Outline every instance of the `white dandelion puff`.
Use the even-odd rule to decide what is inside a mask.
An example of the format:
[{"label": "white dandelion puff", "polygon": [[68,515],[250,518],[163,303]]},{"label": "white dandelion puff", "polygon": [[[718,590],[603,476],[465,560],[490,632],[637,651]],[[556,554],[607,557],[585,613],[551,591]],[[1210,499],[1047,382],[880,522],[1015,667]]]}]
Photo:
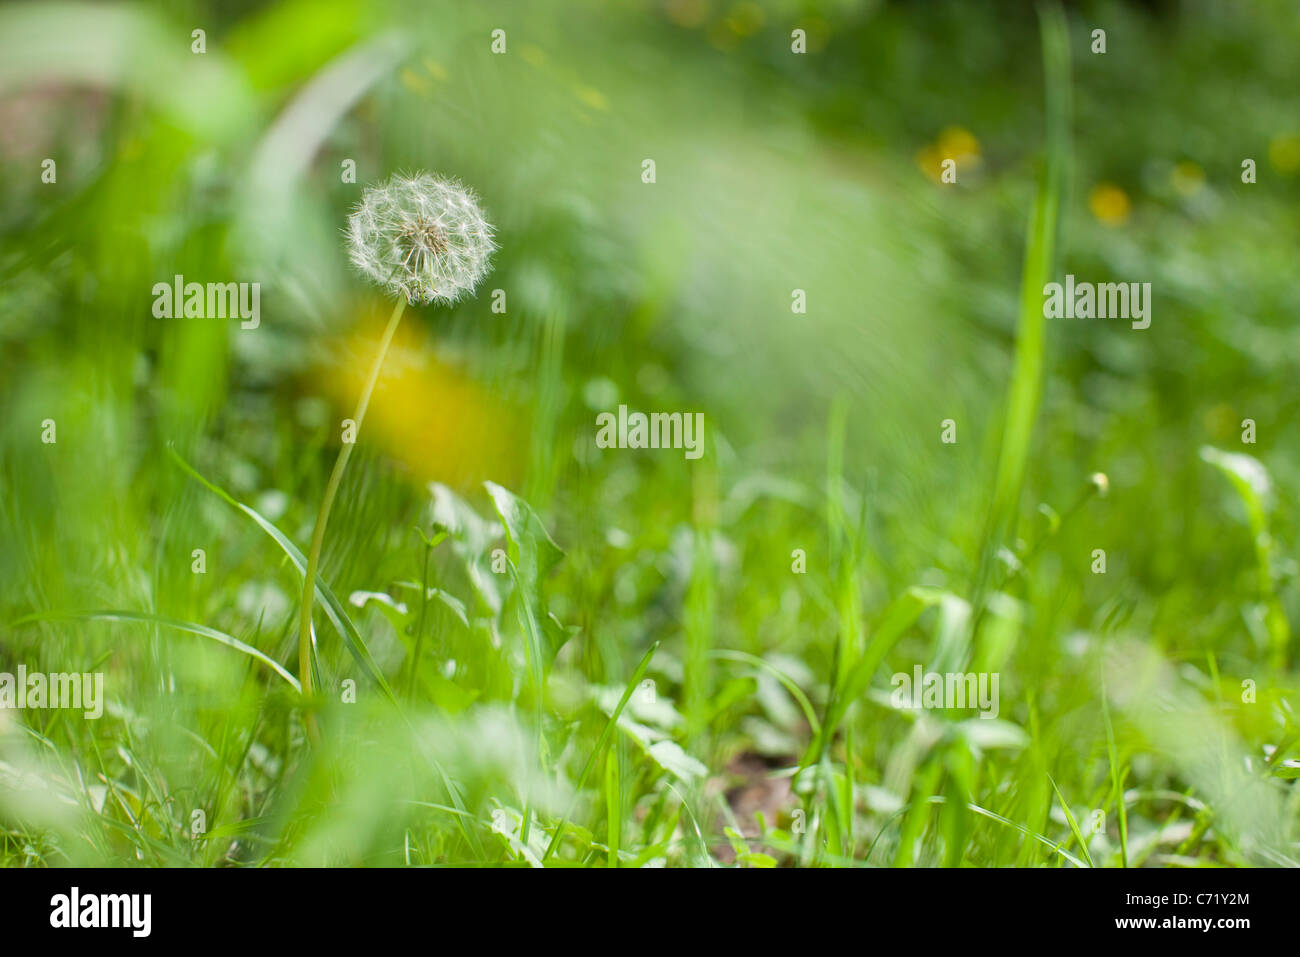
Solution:
[{"label": "white dandelion puff", "polygon": [[474,289],[490,270],[490,257],[496,246],[491,225],[486,221],[473,191],[454,179],[427,173],[411,175],[396,174],[381,186],[367,188],[349,218],[346,232],[351,262],[378,285],[413,304],[439,301],[450,304]]},{"label": "white dandelion puff", "polygon": [[[359,434],[388,351],[407,304],[440,302],[449,304],[473,290],[490,270],[490,257],[495,248],[491,226],[486,221],[472,191],[453,179],[423,172],[412,176],[397,173],[381,186],[368,188],[349,218],[345,234],[351,263],[397,298],[351,420]],[[305,699],[313,698],[313,651],[312,611],[325,533],[336,495],[355,442],[344,442],[326,485],[309,546],[299,613],[299,681]],[[319,730],[313,711],[305,712],[305,723],[312,743],[319,741]]]}]

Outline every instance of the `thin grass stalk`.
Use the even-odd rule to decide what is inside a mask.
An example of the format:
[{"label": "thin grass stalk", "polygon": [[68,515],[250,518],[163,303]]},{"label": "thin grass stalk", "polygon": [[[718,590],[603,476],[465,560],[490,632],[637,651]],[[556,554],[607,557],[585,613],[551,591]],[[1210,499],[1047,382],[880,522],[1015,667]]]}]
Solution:
[{"label": "thin grass stalk", "polygon": [[[335,498],[356,442],[344,442],[329,477],[318,513],[309,549],[299,619],[299,675],[304,701],[309,701],[314,691],[311,671],[312,617],[315,584],[326,529]],[[407,304],[406,298],[399,298],[388,321],[375,359],[353,415],[356,431],[359,435],[373,393],[386,356]],[[319,741],[319,731],[313,714],[309,709],[306,713],[306,725],[313,741]]]}]

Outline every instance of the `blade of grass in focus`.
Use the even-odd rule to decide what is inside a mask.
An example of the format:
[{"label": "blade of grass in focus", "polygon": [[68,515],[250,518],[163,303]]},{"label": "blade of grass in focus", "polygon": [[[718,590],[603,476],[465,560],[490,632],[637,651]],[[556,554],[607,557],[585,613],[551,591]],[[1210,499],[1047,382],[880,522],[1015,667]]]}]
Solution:
[{"label": "blade of grass in focus", "polygon": [[[364,641],[339,600],[318,573],[316,587],[329,618],[343,639],[347,649],[359,666],[392,703],[396,703],[396,699],[381,671],[375,663]],[[274,539],[289,558],[299,574],[305,574],[306,558],[287,536],[255,510],[235,499],[218,486],[207,479],[170,447],[170,454],[183,470],[225,501],[248,516]]]},{"label": "blade of grass in focus", "polygon": [[1125,804],[1123,781],[1124,772],[1120,765],[1105,687],[1103,681],[1101,699],[1102,711],[1106,734],[1108,762],[1111,781],[1111,797],[1116,805],[1119,830],[1119,841],[1122,867],[1129,867],[1127,816]]},{"label": "blade of grass in focus", "polygon": [[1039,8],[1046,93],[1047,156],[1040,176],[1025,253],[1020,294],[1016,351],[1004,422],[991,509],[972,591],[972,636],[981,616],[1000,550],[1013,542],[1035,420],[1041,399],[1045,365],[1046,331],[1042,289],[1055,272],[1060,210],[1065,189],[1070,146],[1071,99],[1069,39],[1065,17],[1058,4],[1044,4]]},{"label": "blade of grass in focus", "polygon": [[182,621],[146,612],[126,610],[95,610],[91,611],[54,611],[35,613],[12,622],[13,627],[43,621],[97,620],[148,623],[208,638],[233,649],[265,665],[286,681],[297,691],[301,691],[298,680],[276,661],[257,649],[225,633],[204,625]]},{"label": "blade of grass in focus", "polygon": [[[575,800],[583,787],[594,765],[617,724],[619,718],[646,672],[655,653],[660,645],[656,641],[646,652],[639,663],[627,685],[622,696],[607,721],[574,787]],[[543,863],[554,853],[563,835],[570,813],[565,814],[558,823],[553,836],[542,858]]]}]

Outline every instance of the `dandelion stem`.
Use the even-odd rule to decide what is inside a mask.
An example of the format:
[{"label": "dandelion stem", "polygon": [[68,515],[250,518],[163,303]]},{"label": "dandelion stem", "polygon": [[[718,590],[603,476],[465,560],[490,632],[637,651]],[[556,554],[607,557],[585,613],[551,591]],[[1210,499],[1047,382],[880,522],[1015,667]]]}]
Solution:
[{"label": "dandelion stem", "polygon": [[[312,631],[312,612],[315,586],[326,527],[341,480],[356,441],[344,442],[329,477],[318,513],[309,550],[300,612],[299,657],[299,678],[304,699],[309,700],[313,691],[311,663]],[[387,353],[407,303],[405,297],[399,297],[386,327],[378,351],[354,413],[355,433],[359,436],[367,409]],[[319,741],[319,731],[313,713],[309,709],[306,713],[306,725],[313,741]]]}]

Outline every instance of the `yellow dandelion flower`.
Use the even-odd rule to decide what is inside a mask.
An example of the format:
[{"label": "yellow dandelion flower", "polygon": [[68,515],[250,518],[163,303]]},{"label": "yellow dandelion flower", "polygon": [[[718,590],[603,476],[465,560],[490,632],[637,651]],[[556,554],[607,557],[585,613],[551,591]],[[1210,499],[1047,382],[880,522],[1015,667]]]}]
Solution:
[{"label": "yellow dandelion flower", "polygon": [[941,182],[942,168],[942,156],[934,146],[930,145],[918,150],[915,156],[915,162],[922,172],[935,183]]},{"label": "yellow dandelion flower", "polygon": [[971,132],[960,126],[949,126],[942,130],[934,142],[924,147],[916,153],[915,160],[919,168],[935,183],[943,183],[943,165],[946,160],[952,160],[960,171],[968,171],[980,163],[980,145],[978,140]]},{"label": "yellow dandelion flower", "polygon": [[941,132],[935,146],[946,157],[958,160],[980,156],[980,144],[976,137],[969,131],[959,126],[948,126]]},{"label": "yellow dandelion flower", "polygon": [[[526,447],[517,411],[493,396],[492,392],[449,363],[440,359],[412,324],[400,328],[393,341],[371,400],[365,423],[366,441],[371,442],[415,482],[439,481],[457,488],[471,488],[486,478],[505,481],[520,474],[519,450]],[[366,370],[371,366],[384,325],[377,316],[369,316],[340,345],[337,359],[328,369],[321,385],[341,408],[348,409],[365,386]]]},{"label": "yellow dandelion flower", "polygon": [[1128,220],[1131,210],[1131,202],[1126,192],[1114,183],[1102,182],[1093,187],[1089,195],[1089,207],[1094,217],[1100,222],[1109,226],[1120,226]]}]

